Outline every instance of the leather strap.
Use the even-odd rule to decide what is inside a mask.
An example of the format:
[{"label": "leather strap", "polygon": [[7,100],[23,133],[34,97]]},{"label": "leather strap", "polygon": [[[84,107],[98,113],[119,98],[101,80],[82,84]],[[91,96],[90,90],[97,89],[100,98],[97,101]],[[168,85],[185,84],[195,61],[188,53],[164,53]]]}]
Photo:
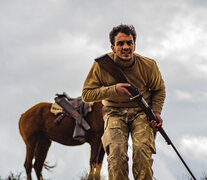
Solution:
[{"label": "leather strap", "polygon": [[[121,67],[117,64],[114,61],[114,60],[109,57],[108,54],[106,54],[100,57],[95,59],[95,61],[99,63],[100,67],[104,69],[106,71],[113,77],[116,79],[117,83],[129,83],[126,78],[123,72]],[[131,86],[130,87],[126,87],[126,89],[133,95],[131,96],[136,96],[138,92],[138,89],[131,84]]]},{"label": "leather strap", "polygon": [[100,57],[95,59],[95,61],[99,63],[100,67],[104,69],[106,71],[113,77],[116,79],[117,83],[127,83],[127,80],[123,72],[122,71],[120,66],[114,62],[115,61],[111,59],[108,55],[109,54],[106,54]]}]

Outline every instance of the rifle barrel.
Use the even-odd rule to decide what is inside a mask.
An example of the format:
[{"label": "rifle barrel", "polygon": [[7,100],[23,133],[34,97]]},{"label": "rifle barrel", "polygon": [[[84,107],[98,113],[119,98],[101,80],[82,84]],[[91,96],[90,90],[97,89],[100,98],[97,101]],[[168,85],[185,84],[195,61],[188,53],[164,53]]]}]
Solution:
[{"label": "rifle barrel", "polygon": [[182,157],[172,142],[162,127],[159,127],[158,130],[163,137],[166,141],[168,145],[171,145],[174,150],[184,165],[194,180],[196,180],[196,179],[192,172]]},{"label": "rifle barrel", "polygon": [[192,172],[185,162],[181,155],[180,155],[178,151],[172,142],[171,144],[170,144],[180,159],[190,174],[194,180],[196,180],[196,179]]},{"label": "rifle barrel", "polygon": [[[130,87],[127,87],[127,90],[134,96],[129,100],[135,101],[139,104],[142,109],[146,114],[149,118],[149,121],[154,120],[156,120],[157,123],[159,123],[159,121],[153,112],[152,109],[145,100],[141,92],[137,89],[131,85]],[[167,134],[162,127],[158,127],[158,130],[163,137],[166,141],[168,145],[171,145],[174,150],[186,168],[194,180],[196,180],[196,179],[189,167],[187,165],[182,157],[170,139]]]}]

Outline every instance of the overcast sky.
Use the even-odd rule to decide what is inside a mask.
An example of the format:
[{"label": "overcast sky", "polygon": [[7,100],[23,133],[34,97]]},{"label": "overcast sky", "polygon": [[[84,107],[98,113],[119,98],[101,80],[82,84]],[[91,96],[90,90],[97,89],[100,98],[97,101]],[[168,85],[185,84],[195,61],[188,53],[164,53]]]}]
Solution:
[{"label": "overcast sky", "polygon": [[[156,60],[166,85],[167,95],[162,115],[164,122],[164,128],[175,145],[197,178],[207,172],[207,120],[206,116],[207,96],[207,0],[175,0],[171,1],[163,0],[76,0],[0,0],[0,91],[1,97],[0,112],[0,176],[5,177],[11,172],[20,172],[24,171],[23,165],[25,157],[25,145],[19,133],[18,121],[21,114],[34,105],[40,102],[53,102],[55,94],[65,92],[73,97],[80,96],[84,80],[95,58],[110,51],[108,34],[113,27],[121,23],[134,25],[137,32],[136,52],[142,55]],[[90,149],[88,144],[81,146],[71,147],[53,143],[48,154],[47,160],[52,164],[57,163],[57,167],[51,172],[42,171],[45,178],[55,180],[76,180],[89,169],[89,153]],[[154,176],[159,180],[172,180],[181,179],[188,176],[187,171],[170,146],[167,145],[162,137],[158,135],[156,141],[157,153],[154,157]],[[102,174],[107,174],[107,163],[105,157],[103,165]],[[132,151],[129,147],[129,156]],[[129,177],[133,180],[131,172]],[[129,164],[131,168],[131,158]]]}]

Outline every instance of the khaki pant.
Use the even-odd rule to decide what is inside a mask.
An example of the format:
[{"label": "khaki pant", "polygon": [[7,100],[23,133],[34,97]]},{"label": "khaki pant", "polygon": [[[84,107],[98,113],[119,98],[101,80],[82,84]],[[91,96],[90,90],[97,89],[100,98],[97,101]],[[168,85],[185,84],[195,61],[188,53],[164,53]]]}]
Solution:
[{"label": "khaki pant", "polygon": [[135,180],[152,180],[153,172],[151,167],[153,162],[152,155],[155,151],[154,135],[153,130],[148,124],[146,115],[142,112],[138,112],[138,108],[121,108],[103,107],[103,114],[105,122],[105,128],[102,140],[104,148],[108,156],[107,158],[108,164],[108,180],[128,180],[128,154],[127,156],[129,134],[131,134],[133,145],[133,175]]}]

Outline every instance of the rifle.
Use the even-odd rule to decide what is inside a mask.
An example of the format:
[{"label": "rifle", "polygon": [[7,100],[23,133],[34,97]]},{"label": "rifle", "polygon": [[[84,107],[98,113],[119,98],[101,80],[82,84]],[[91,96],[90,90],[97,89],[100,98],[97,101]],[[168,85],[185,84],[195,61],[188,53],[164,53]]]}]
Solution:
[{"label": "rifle", "polygon": [[[121,69],[107,54],[95,59],[96,63],[97,61],[99,65],[113,77],[116,79],[117,83],[128,83],[126,78]],[[148,104],[143,97],[142,93],[136,88],[131,85],[130,87],[126,87],[127,90],[131,93],[133,97],[129,99],[132,101],[136,101],[145,113],[149,118],[149,120],[155,120],[158,124],[159,122],[159,121],[156,117],[151,108]],[[176,148],[170,139],[167,134],[162,127],[158,127],[158,130],[163,137],[166,141],[168,145],[171,145],[174,150],[186,168],[194,180],[196,180],[195,176],[193,174],[185,162]]]},{"label": "rifle", "polygon": [[[127,90],[131,93],[133,97],[129,99],[132,101],[136,101],[140,106],[145,113],[149,118],[149,122],[151,120],[155,120],[158,124],[159,122],[159,121],[153,112],[151,107],[148,104],[143,97],[142,93],[137,89],[133,86],[131,85],[130,87],[126,87]],[[165,131],[162,127],[157,127],[160,133],[166,141],[168,145],[171,145],[174,150],[186,168],[194,180],[196,180],[196,179],[192,172],[187,165],[178,151],[170,139]]]}]

